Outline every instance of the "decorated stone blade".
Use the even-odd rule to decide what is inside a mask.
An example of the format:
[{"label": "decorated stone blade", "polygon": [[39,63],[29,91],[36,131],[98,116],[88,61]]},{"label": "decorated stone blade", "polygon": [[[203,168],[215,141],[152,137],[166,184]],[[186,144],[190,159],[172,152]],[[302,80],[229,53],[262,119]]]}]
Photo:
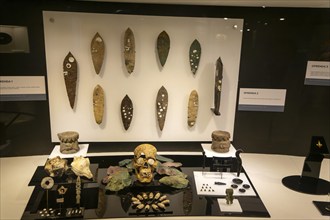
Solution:
[{"label": "decorated stone blade", "polygon": [[132,73],[134,69],[135,63],[135,52],[136,54],[135,47],[135,42],[134,35],[131,29],[129,28],[125,31],[124,40],[124,56],[126,68],[128,72],[128,73]]},{"label": "decorated stone blade", "polygon": [[214,93],[214,108],[211,108],[211,109],[214,113],[214,114],[219,116],[220,114],[220,109],[221,93],[222,87],[223,69],[223,64],[221,58],[222,57],[219,57],[216,62],[215,80]]},{"label": "decorated stone blade", "polygon": [[99,85],[98,85],[94,88],[93,95],[93,103],[94,117],[97,124],[103,123],[102,122],[104,110],[104,92],[103,88]]},{"label": "decorated stone blade", "polygon": [[102,38],[99,34],[100,33],[96,33],[94,37],[91,42],[91,54],[94,67],[96,74],[99,74],[100,71],[103,63],[104,57],[104,53],[105,47],[104,42]]},{"label": "decorated stone blade", "polygon": [[74,107],[76,94],[77,74],[77,62],[75,58],[70,51],[65,58],[63,62],[63,71],[66,88],[67,93],[69,100],[70,105],[73,110]]},{"label": "decorated stone blade", "polygon": [[169,53],[170,47],[170,39],[168,34],[164,31],[162,31],[159,35],[157,39],[157,50],[160,63],[163,67],[165,64]]},{"label": "decorated stone blade", "polygon": [[122,120],[125,130],[129,130],[128,129],[130,126],[133,116],[133,104],[131,100],[127,94],[123,99],[121,103],[121,114]]},{"label": "decorated stone blade", "polygon": [[193,90],[190,94],[188,104],[188,126],[191,127],[195,125],[198,113],[199,101],[198,94],[196,90]]},{"label": "decorated stone blade", "polygon": [[190,67],[193,74],[195,74],[197,71],[199,64],[201,56],[201,46],[198,40],[196,38],[191,45],[190,47],[189,54]]},{"label": "decorated stone blade", "polygon": [[158,124],[161,131],[163,130],[164,125],[166,117],[167,110],[168,104],[168,94],[166,88],[162,86],[159,90],[157,95],[156,102],[156,109]]}]

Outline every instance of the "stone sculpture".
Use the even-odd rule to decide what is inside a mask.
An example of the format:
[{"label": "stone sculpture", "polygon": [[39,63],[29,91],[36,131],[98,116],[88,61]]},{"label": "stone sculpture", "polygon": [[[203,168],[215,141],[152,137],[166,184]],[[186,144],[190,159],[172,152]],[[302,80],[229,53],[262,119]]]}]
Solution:
[{"label": "stone sculpture", "polygon": [[131,29],[129,28],[125,31],[124,40],[124,56],[126,68],[128,72],[128,73],[132,73],[134,69],[135,63],[135,52],[136,54],[135,47],[135,40],[134,35]]},{"label": "stone sculpture", "polygon": [[79,133],[74,131],[65,131],[67,132],[58,133],[57,135],[60,141],[60,152],[64,154],[70,154],[78,152],[80,148],[78,143]]},{"label": "stone sculpture", "polygon": [[196,74],[199,64],[201,56],[201,46],[198,40],[196,38],[192,43],[190,47],[189,54],[190,67],[193,74]]},{"label": "stone sculpture", "polygon": [[225,153],[229,151],[230,145],[230,133],[226,131],[217,130],[212,132],[212,142],[211,149],[217,152],[221,153]]},{"label": "stone sculpture", "polygon": [[63,159],[58,156],[50,159],[47,159],[46,163],[44,167],[44,169],[49,176],[54,177],[61,177],[68,169],[67,160],[65,159]]},{"label": "stone sculpture", "polygon": [[162,31],[159,35],[157,39],[157,50],[159,59],[161,66],[164,66],[166,62],[169,53],[170,47],[170,40],[169,35],[165,32],[167,31]]},{"label": "stone sculpture", "polygon": [[190,94],[188,104],[188,120],[187,122],[189,127],[191,127],[195,125],[198,113],[199,101],[198,94],[196,90],[193,90]]},{"label": "stone sculpture", "polygon": [[134,159],[133,166],[135,170],[135,174],[138,181],[142,183],[149,183],[153,181],[154,176],[154,172],[157,166],[158,162],[156,159],[157,150],[153,145],[149,144],[142,144],[138,146],[137,146],[134,151]]},{"label": "stone sculpture", "polygon": [[233,189],[231,188],[227,188],[225,192],[226,194],[226,204],[230,205],[233,204],[233,198],[234,200],[233,195]]},{"label": "stone sculpture", "polygon": [[96,74],[99,74],[100,71],[103,63],[104,57],[105,45],[103,40],[99,33],[96,33],[91,42],[91,54],[94,67]]},{"label": "stone sculpture", "polygon": [[103,88],[99,85],[98,85],[94,88],[93,95],[93,103],[94,117],[97,124],[98,124],[102,123],[104,111],[104,92]]},{"label": "stone sculpture", "polygon": [[75,58],[70,51],[65,58],[63,62],[63,73],[66,87],[67,95],[69,99],[70,105],[73,110],[74,107],[75,100],[76,94],[77,74],[77,62]]}]

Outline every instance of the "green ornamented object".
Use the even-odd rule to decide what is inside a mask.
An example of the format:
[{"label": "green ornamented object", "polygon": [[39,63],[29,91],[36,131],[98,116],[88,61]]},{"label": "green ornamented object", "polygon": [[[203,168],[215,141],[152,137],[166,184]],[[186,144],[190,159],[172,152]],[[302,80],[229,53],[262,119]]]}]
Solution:
[{"label": "green ornamented object", "polygon": [[124,168],[122,168],[108,177],[108,182],[105,188],[106,190],[115,191],[119,191],[125,188],[126,187],[130,186],[132,181],[130,176],[128,170]]},{"label": "green ornamented object", "polygon": [[187,187],[189,182],[188,180],[181,176],[166,176],[162,178],[158,181],[161,183],[177,189],[182,189]]}]

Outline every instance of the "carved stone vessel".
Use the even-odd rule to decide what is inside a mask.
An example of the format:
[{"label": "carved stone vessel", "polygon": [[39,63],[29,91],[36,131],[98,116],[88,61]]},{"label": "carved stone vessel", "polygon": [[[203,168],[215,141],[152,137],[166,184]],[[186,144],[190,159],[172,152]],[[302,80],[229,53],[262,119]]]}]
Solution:
[{"label": "carved stone vessel", "polygon": [[218,130],[212,132],[212,142],[211,149],[217,152],[221,153],[225,153],[229,151],[230,145],[230,133],[226,131],[222,131]]},{"label": "carved stone vessel", "polygon": [[65,131],[67,132],[58,133],[57,135],[60,141],[60,152],[64,154],[70,154],[78,152],[80,150],[78,142],[79,134],[78,132],[72,131]]}]

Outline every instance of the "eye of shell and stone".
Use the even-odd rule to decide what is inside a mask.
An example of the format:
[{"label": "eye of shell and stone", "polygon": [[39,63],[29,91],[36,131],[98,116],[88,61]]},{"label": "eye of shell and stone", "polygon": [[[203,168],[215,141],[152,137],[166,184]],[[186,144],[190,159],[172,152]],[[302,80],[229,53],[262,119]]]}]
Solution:
[{"label": "eye of shell and stone", "polygon": [[148,163],[149,165],[153,165],[155,163],[154,159],[150,158],[149,160],[148,158]]},{"label": "eye of shell and stone", "polygon": [[69,62],[73,63],[71,62],[74,62],[75,59],[73,58],[75,57],[69,57],[68,61],[69,59]]}]

